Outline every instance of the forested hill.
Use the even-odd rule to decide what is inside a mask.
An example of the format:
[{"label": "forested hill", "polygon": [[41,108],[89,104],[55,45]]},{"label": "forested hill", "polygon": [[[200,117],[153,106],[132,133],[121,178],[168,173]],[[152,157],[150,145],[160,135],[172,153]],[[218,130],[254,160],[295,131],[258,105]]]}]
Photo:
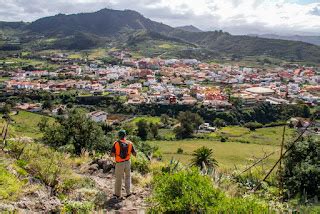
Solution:
[{"label": "forested hill", "polygon": [[284,35],[268,34],[261,34],[263,35],[253,34],[249,35],[249,36],[256,37],[272,39],[290,40],[291,41],[300,41],[308,43],[313,44],[320,46],[320,34],[319,32],[319,36],[312,36],[296,35],[290,36],[292,35],[282,36]]},{"label": "forested hill", "polygon": [[320,46],[318,46],[307,43],[295,41],[291,41],[276,39],[270,39],[246,36],[235,36],[221,31],[205,32],[190,32],[172,31],[169,35],[173,37],[177,37],[184,40],[215,51],[226,54],[240,56],[255,56],[266,55],[270,56],[289,60],[310,61],[316,62],[320,63]]},{"label": "forested hill", "polygon": [[[228,56],[257,56],[266,55],[287,60],[300,61],[307,61],[320,63],[320,47],[318,46],[302,42],[273,39],[261,38],[249,36],[235,36],[225,32],[220,31],[200,32],[191,32],[189,30],[174,28],[164,24],[150,20],[139,13],[131,10],[119,10],[103,9],[93,13],[84,13],[67,15],[61,14],[49,17],[42,18],[30,23],[13,23],[7,24],[4,22],[0,22],[0,31],[2,26],[9,26],[14,29],[22,30],[28,35],[35,35],[49,37],[57,37],[61,39],[68,38],[68,43],[80,44],[76,42],[69,41],[81,34],[88,40],[92,40],[92,44],[99,45],[101,44],[100,38],[107,38],[115,40],[126,38],[130,38],[137,31],[145,31],[163,35],[162,40],[174,40],[179,39],[180,42],[191,43],[202,48]],[[87,45],[79,47],[76,45],[69,46],[77,49],[88,48]]]},{"label": "forested hill", "polygon": [[0,30],[13,29],[23,29],[26,25],[27,27],[27,23],[23,22],[6,22],[0,21]]},{"label": "forested hill", "polygon": [[103,9],[94,13],[84,13],[68,15],[60,14],[50,17],[42,18],[30,24],[27,28],[33,32],[41,33],[47,35],[63,34],[64,35],[72,35],[76,32],[81,32],[93,34],[101,36],[108,36],[115,35],[119,33],[124,30],[145,30],[157,32],[162,33],[167,33],[174,29],[169,26],[156,22],[146,18],[137,12],[130,10],[123,10],[125,11],[107,9]]}]

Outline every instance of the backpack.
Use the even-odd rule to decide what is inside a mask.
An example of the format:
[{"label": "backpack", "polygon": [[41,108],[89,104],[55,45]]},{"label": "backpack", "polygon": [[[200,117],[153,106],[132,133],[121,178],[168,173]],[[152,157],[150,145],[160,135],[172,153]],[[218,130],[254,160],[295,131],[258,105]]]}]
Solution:
[{"label": "backpack", "polygon": [[127,158],[128,152],[129,144],[121,142],[122,141],[118,141],[120,149],[120,157],[123,159]]}]

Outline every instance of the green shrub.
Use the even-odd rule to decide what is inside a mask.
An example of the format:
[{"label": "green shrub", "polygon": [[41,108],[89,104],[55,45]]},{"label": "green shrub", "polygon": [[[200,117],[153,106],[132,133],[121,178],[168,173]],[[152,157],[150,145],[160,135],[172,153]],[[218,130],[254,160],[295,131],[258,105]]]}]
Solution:
[{"label": "green shrub", "polygon": [[128,139],[134,143],[135,149],[141,152],[146,156],[152,156],[158,149],[158,147],[152,145],[146,141],[141,141],[141,139],[139,137],[135,136],[129,136]]},{"label": "green shrub", "polygon": [[224,136],[221,136],[220,141],[221,142],[227,142],[228,138]]},{"label": "green shrub", "polygon": [[177,154],[183,154],[183,152],[184,152],[182,148],[178,148],[177,150]]},{"label": "green shrub", "polygon": [[91,202],[87,202],[73,201],[69,201],[65,203],[63,208],[62,213],[83,213],[81,214],[88,213],[92,213],[92,212],[94,208],[94,204]]},{"label": "green shrub", "polygon": [[320,161],[320,146],[318,138],[310,138],[301,142],[297,142],[293,145],[291,143],[286,146],[287,148],[293,146],[289,153],[285,156],[284,161],[284,169],[282,173],[284,184],[286,196],[288,198],[299,198],[301,202],[305,203],[308,202],[317,202],[320,195],[319,182],[320,184],[320,169],[319,165]]},{"label": "green shrub", "polygon": [[199,212],[206,213],[209,209],[209,207],[216,206],[222,198],[222,194],[220,191],[213,188],[212,183],[209,177],[203,176],[195,169],[190,170],[183,170],[173,174],[167,173],[162,174],[155,177],[153,183],[153,194],[150,200],[153,206],[150,211],[153,213],[167,213],[171,212],[180,213],[190,213]]},{"label": "green shrub", "polygon": [[149,168],[150,162],[143,153],[139,152],[138,151],[137,157],[134,157],[134,155],[131,159],[131,166],[132,170],[135,170],[141,173],[142,174],[146,174],[150,172],[150,166]]},{"label": "green shrub", "polygon": [[201,175],[198,170],[194,169],[188,170],[182,170],[175,173],[165,173],[155,176],[153,183],[153,193],[150,199],[152,207],[150,210],[151,213],[260,213],[275,213],[275,211],[271,210],[268,204],[259,201],[253,198],[232,198],[228,197],[218,190],[214,188],[212,183],[209,177]]},{"label": "green shrub", "polygon": [[264,214],[263,213],[267,214],[276,213],[276,212],[271,210],[267,204],[259,202],[253,199],[245,198],[231,198],[225,197],[221,200],[220,200],[217,206],[211,207],[210,206],[209,213],[254,213]]},{"label": "green shrub", "polygon": [[54,188],[58,183],[59,178],[61,174],[67,173],[67,168],[65,167],[63,162],[65,158],[63,155],[49,148],[44,147],[43,145],[37,144],[29,144],[25,149],[22,155],[21,154],[21,159],[27,162],[26,166],[24,167],[30,174],[44,182],[47,185]]},{"label": "green shrub", "polygon": [[66,118],[63,117],[51,124],[45,119],[41,121],[38,125],[40,130],[43,134],[42,141],[46,144],[51,146],[55,148],[65,147],[67,145],[71,145],[74,147],[66,147],[69,148],[74,148],[73,153],[80,155],[83,150],[92,151],[96,151],[103,152],[111,150],[112,144],[106,137],[104,134],[104,132],[99,124],[93,121],[88,119],[85,112],[79,109],[75,109],[68,112],[68,117]]},{"label": "green shrub", "polygon": [[161,172],[164,173],[174,173],[179,171],[182,170],[183,166],[182,165],[179,161],[177,161],[172,158],[169,163],[170,164],[167,164],[161,167]]},{"label": "green shrub", "polygon": [[320,205],[318,204],[319,205],[307,206],[298,206],[298,208],[296,208],[293,210],[293,214],[294,212],[299,213],[314,214],[319,214],[320,212]]},{"label": "green shrub", "polygon": [[239,143],[250,144],[250,141],[246,140],[239,139],[237,140]]},{"label": "green shrub", "polygon": [[24,183],[18,179],[15,175],[11,174],[4,166],[0,164],[0,201],[5,200],[10,200],[8,201],[15,200],[19,197],[19,195],[22,191],[22,189],[24,185]]},{"label": "green shrub", "polygon": [[259,128],[261,128],[264,126],[260,123],[256,122],[247,122],[249,123],[245,123],[244,126],[244,127],[248,128],[252,131],[254,131]]},{"label": "green shrub", "polygon": [[203,120],[201,116],[196,113],[193,113],[189,111],[185,111],[187,112],[180,112],[177,118],[180,124],[180,126],[177,126],[174,130],[177,139],[180,139],[191,138],[196,130],[198,129],[199,125],[203,123]]},{"label": "green shrub", "polygon": [[272,127],[283,126],[287,124],[287,122],[285,121],[275,121],[277,122],[272,122],[264,125],[264,127]]},{"label": "green shrub", "polygon": [[219,128],[223,127],[227,124],[226,123],[223,119],[219,118],[215,118],[214,122],[213,120],[213,125]]},{"label": "green shrub", "polygon": [[29,174],[25,169],[24,167],[25,167],[27,163],[25,161],[21,160],[17,160],[15,164],[12,165],[13,169],[19,174],[19,178],[20,176],[25,177]]},{"label": "green shrub", "polygon": [[21,143],[15,142],[9,142],[8,146],[11,156],[15,158],[19,157],[15,164],[15,169],[19,174],[24,176],[29,174],[38,179],[48,186],[52,187],[55,193],[63,193],[84,185],[87,183],[84,179],[79,176],[75,175],[72,171],[72,167],[70,163],[70,159],[67,155],[58,152],[53,149],[41,144],[33,143],[29,143],[21,147]]},{"label": "green shrub", "polygon": [[160,160],[161,160],[163,156],[160,150],[156,150],[153,154],[152,158],[154,158]]},{"label": "green shrub", "polygon": [[234,177],[235,181],[238,183],[239,187],[242,187],[246,189],[252,189],[257,186],[260,182],[264,175],[264,172],[260,170],[262,169],[256,168],[254,168],[249,171],[245,173],[243,173],[235,174]]},{"label": "green shrub", "polygon": [[86,188],[84,187],[90,188],[94,187],[94,181],[88,178],[84,178],[78,175],[70,174],[65,177],[66,176],[62,176],[61,180],[58,184],[56,188],[59,193],[69,192],[72,190],[80,188]]}]

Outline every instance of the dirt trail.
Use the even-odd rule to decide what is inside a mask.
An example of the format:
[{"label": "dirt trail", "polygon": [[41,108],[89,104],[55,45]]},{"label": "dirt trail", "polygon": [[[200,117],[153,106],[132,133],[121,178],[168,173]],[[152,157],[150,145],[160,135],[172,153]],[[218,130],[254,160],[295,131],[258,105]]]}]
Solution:
[{"label": "dirt trail", "polygon": [[[144,214],[147,207],[146,199],[148,198],[151,192],[149,188],[142,188],[136,185],[132,185],[132,192],[136,193],[127,198],[124,197],[123,200],[118,200],[113,197],[114,189],[115,177],[113,174],[113,170],[107,173],[103,173],[103,170],[99,169],[95,171],[89,170],[89,166],[82,168],[83,166],[74,168],[73,171],[80,176],[88,178],[96,184],[91,188],[86,187],[86,191],[87,193],[91,191],[95,194],[90,196],[94,201],[97,213],[106,213],[129,214]],[[62,207],[64,202],[60,200],[57,196],[52,195],[52,189],[46,186],[39,180],[30,176],[28,179],[29,184],[40,185],[35,191],[31,191],[27,194],[23,195],[18,201],[3,203],[0,200],[0,214],[3,211],[16,211],[19,213],[48,213],[57,212]],[[78,189],[71,193],[72,200],[81,202],[85,201],[86,196],[82,189]],[[10,161],[10,159],[3,158],[0,152],[0,163]],[[8,169],[14,173],[16,172],[10,168]],[[124,187],[122,193],[125,197]]]},{"label": "dirt trail", "polygon": [[[145,202],[150,193],[150,189],[146,188],[143,189],[134,185],[132,187],[132,192],[136,194],[129,196],[131,197],[125,198],[125,197],[121,200],[116,199],[113,197],[114,189],[115,178],[112,172],[107,173],[103,173],[99,171],[92,174],[85,175],[94,181],[98,189],[106,194],[106,198],[102,199],[101,203],[101,209],[113,213],[135,213],[140,214],[144,213],[147,206],[146,202]],[[123,196],[125,196],[125,191],[123,186],[122,191]]]}]

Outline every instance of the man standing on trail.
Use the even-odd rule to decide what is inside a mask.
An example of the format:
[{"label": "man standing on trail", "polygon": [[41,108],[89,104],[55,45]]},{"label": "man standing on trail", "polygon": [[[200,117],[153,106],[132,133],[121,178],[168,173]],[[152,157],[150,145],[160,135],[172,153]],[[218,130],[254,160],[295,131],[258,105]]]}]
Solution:
[{"label": "man standing on trail", "polygon": [[115,185],[115,192],[114,196],[121,199],[122,179],[125,174],[125,181],[126,197],[128,197],[132,195],[131,190],[131,162],[130,160],[131,154],[135,156],[136,156],[136,152],[132,143],[132,142],[126,140],[126,135],[127,135],[125,130],[120,130],[118,134],[120,140],[116,141],[113,146],[111,152],[111,156],[116,158],[115,159],[115,174],[116,178]]}]

